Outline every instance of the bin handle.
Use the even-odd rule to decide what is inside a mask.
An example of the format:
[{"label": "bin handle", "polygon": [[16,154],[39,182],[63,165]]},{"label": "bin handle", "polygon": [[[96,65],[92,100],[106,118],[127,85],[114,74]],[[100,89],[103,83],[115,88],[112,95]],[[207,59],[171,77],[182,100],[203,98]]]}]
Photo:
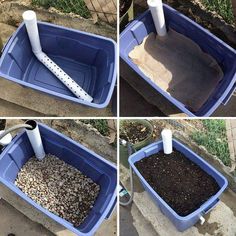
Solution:
[{"label": "bin handle", "polygon": [[2,50],[1,51],[1,55],[3,53],[7,45],[12,37],[12,35],[11,35],[3,46]]},{"label": "bin handle", "polygon": [[234,93],[236,90],[236,83],[234,83],[234,84],[227,95],[226,96],[222,102],[223,105],[227,105],[227,104],[229,101],[231,97]]},{"label": "bin handle", "polygon": [[203,210],[204,214],[206,214],[215,207],[215,205],[219,202],[219,198],[218,198],[214,201],[208,206]]},{"label": "bin handle", "polygon": [[105,219],[109,219],[113,212],[116,206],[117,200],[117,198],[115,198],[113,203],[110,208],[105,218]]}]

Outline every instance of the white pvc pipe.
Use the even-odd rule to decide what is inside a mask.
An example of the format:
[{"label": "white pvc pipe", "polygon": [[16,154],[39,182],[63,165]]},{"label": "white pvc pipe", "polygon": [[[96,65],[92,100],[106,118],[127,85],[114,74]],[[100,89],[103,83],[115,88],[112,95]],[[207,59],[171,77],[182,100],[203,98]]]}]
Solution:
[{"label": "white pvc pipe", "polygon": [[38,126],[37,122],[33,121],[34,120],[30,120],[25,123],[30,125],[34,128],[26,128],[26,132],[33,149],[36,157],[38,160],[42,160],[45,156],[46,155],[44,149],[41,137]]},{"label": "white pvc pipe", "polygon": [[37,54],[42,52],[42,50],[39,37],[39,33],[38,28],[36,15],[34,11],[28,10],[29,11],[25,11],[22,16],[23,16],[24,22],[26,26],[26,28],[29,38],[32,47],[32,51]]},{"label": "white pvc pipe", "polygon": [[126,146],[127,145],[127,141],[123,139],[120,140],[121,145]]},{"label": "white pvc pipe", "polygon": [[162,138],[163,142],[163,149],[165,154],[171,154],[173,150],[172,141],[172,134],[171,130],[167,129],[164,129],[161,133]]},{"label": "white pvc pipe", "polygon": [[200,223],[202,226],[205,222],[205,218],[202,216],[200,216],[199,220],[200,218]]},{"label": "white pvc pipe", "polygon": [[[12,140],[12,135],[10,133],[6,134],[3,138],[0,139],[0,145],[5,146],[9,144]],[[0,130],[0,135],[5,133],[5,130]]]},{"label": "white pvc pipe", "polygon": [[32,49],[33,52],[39,61],[47,67],[67,88],[74,94],[79,98],[86,101],[91,102],[93,101],[93,99],[88,93],[84,91],[82,87],[77,84],[73,79],[54,62],[42,51],[39,35],[38,27],[37,23],[37,19],[36,15],[34,11],[28,10],[23,13],[23,17]]},{"label": "white pvc pipe", "polygon": [[152,16],[155,26],[157,33],[160,36],[165,36],[167,32],[166,29],[165,18],[163,9],[163,5],[162,0],[148,0],[147,2],[152,15]]}]

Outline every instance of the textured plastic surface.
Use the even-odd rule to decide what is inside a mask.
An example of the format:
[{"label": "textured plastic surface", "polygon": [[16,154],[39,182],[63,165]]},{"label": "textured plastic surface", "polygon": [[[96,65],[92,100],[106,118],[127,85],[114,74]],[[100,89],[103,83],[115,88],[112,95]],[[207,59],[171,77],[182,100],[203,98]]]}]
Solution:
[{"label": "textured plastic surface", "polygon": [[227,179],[222,175],[214,168],[205,161],[195,153],[175,139],[173,139],[173,147],[177,150],[184,154],[185,156],[196,164],[207,173],[213,177],[219,185],[220,189],[217,193],[204,203],[196,210],[190,214],[183,217],[177,214],[153,189],[147,182],[137,169],[134,164],[138,161],[144,158],[148,158],[149,156],[159,152],[159,151],[163,150],[163,142],[159,141],[152,144],[143,148],[129,157],[129,162],[132,168],[139,178],[145,189],[162,212],[165,215],[169,218],[179,231],[183,231],[192,226],[199,220],[201,216],[208,213],[218,202],[220,196],[227,186],[228,184]]},{"label": "textured plastic surface", "polygon": [[33,54],[26,30],[25,24],[21,24],[8,42],[4,49],[0,62],[0,76],[4,78],[39,91],[78,103],[97,108],[104,108],[109,104],[114,88],[116,80],[116,45],[114,41],[103,37],[47,23],[38,22],[39,33],[42,47],[45,53],[74,80],[79,85],[90,95],[94,98],[92,103],[79,99],[63,84],[41,63],[37,59]]},{"label": "textured plastic surface", "polygon": [[[164,4],[164,10],[167,29],[171,28],[189,38],[199,45],[204,52],[215,58],[223,71],[224,75],[223,79],[218,85],[207,101],[197,112],[193,113],[183,104],[163,90],[149,79],[148,77],[144,75],[138,67],[129,57],[129,52],[133,50],[134,47],[140,44],[146,36],[152,32],[156,32],[150,11],[148,10],[126,27],[126,29],[121,33],[120,40],[120,57],[137,73],[159,93],[180,109],[183,112],[190,116],[210,116],[218,107],[221,103],[225,105],[233,93],[232,88],[236,82],[236,51],[205,29],[199,25],[170,7]],[[207,84],[207,77],[206,82]]]},{"label": "textured plastic surface", "polygon": [[48,211],[33,201],[18,188],[14,184],[14,182],[20,169],[34,153],[27,136],[26,132],[17,135],[9,145],[3,151],[0,156],[0,181],[20,197],[43,213],[59,223],[76,234],[81,236],[88,235],[93,235],[104,219],[109,217],[116,204],[116,195],[117,171],[115,166],[93,152],[56,131],[44,125],[39,124],[39,129],[41,133],[44,147],[46,153],[50,153],[55,155],[69,164],[73,166],[89,177],[95,182],[99,184],[101,188],[98,198],[85,221],[76,229],[72,224],[65,220]]}]

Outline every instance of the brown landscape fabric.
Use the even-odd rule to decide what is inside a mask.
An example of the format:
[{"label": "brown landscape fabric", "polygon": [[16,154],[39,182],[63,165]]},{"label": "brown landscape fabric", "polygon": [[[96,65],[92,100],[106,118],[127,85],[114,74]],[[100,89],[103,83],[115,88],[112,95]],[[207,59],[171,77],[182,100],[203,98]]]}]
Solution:
[{"label": "brown landscape fabric", "polygon": [[142,43],[134,48],[129,54],[129,56],[142,72],[163,90],[167,92],[173,97],[184,104],[193,112],[198,111],[207,100],[219,82],[223,77],[223,73],[220,67],[214,58],[203,52],[199,46],[191,40],[171,29],[165,37],[156,36],[156,34],[152,33],[145,37]]}]

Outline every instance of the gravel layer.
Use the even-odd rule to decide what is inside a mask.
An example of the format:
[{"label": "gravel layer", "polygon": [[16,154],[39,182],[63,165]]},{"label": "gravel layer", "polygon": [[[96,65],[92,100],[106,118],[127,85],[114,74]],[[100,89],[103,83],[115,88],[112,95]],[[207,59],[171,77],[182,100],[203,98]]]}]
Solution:
[{"label": "gravel layer", "polygon": [[48,154],[42,161],[38,161],[35,157],[30,158],[22,168],[18,174],[15,184],[18,187],[27,195],[37,203],[51,212],[59,216],[72,223],[77,228],[85,219],[88,215],[89,211],[93,207],[100,190],[100,186],[94,182],[71,165],[69,165],[55,156]]}]

